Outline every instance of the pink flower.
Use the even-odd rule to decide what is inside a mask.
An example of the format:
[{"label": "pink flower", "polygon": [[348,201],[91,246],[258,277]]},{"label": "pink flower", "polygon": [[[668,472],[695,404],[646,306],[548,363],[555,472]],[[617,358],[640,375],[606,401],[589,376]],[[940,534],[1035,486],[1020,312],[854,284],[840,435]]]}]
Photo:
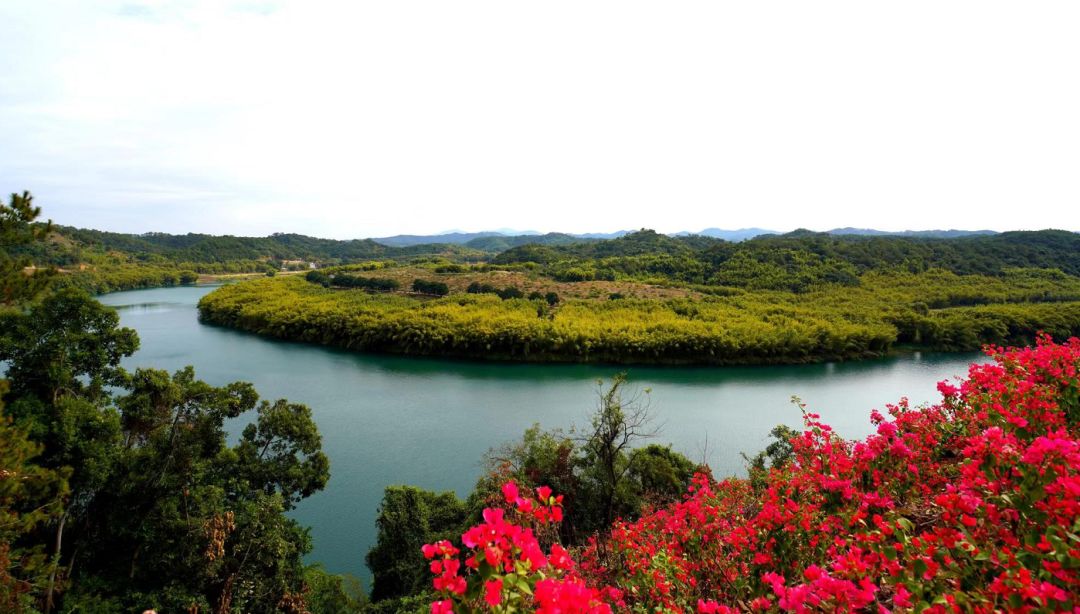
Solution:
[{"label": "pink flower", "polygon": [[550,555],[548,559],[550,564],[557,569],[566,570],[571,570],[573,567],[573,561],[570,557],[568,551],[559,544],[552,545]]},{"label": "pink flower", "polygon": [[508,481],[503,485],[502,490],[506,503],[511,504],[515,503],[519,497],[519,491],[517,485],[512,481]]},{"label": "pink flower", "polygon": [[501,594],[503,583],[501,577],[485,582],[485,594],[484,599],[487,604],[493,607],[498,605],[501,600]]}]

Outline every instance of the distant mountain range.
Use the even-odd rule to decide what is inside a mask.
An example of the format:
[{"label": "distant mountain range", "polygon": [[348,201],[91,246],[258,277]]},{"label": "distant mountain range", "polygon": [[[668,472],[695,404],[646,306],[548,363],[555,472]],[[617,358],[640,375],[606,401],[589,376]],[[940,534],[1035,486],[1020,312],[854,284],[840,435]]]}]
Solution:
[{"label": "distant mountain range", "polygon": [[707,228],[699,232],[691,232],[685,231],[677,233],[672,236],[690,236],[694,235],[711,237],[733,242],[739,242],[744,240],[751,239],[757,236],[773,234],[781,234],[775,231],[759,228],[747,228],[735,230],[728,230],[717,228]]},{"label": "distant mountain range", "polygon": [[[370,239],[380,244],[392,247],[404,247],[423,244],[439,243],[456,244],[464,244],[474,239],[489,237],[498,237],[509,236],[499,232],[489,231],[472,233],[453,231],[447,233],[432,235],[398,235],[387,237]],[[517,236],[525,236],[524,232]]]},{"label": "distant mountain range", "polygon": [[[405,247],[434,243],[463,245],[489,251],[505,249],[529,243],[548,245],[559,245],[582,240],[604,240],[617,238],[636,232],[632,230],[622,230],[609,233],[584,233],[580,234],[558,233],[541,234],[535,231],[517,231],[510,229],[501,229],[493,231],[470,232],[456,231],[432,235],[400,235],[370,239],[377,243],[392,247]],[[993,235],[999,233],[988,230],[921,230],[889,231],[846,227],[825,231],[825,234],[867,236],[896,236],[926,238],[955,238],[959,237]],[[749,228],[730,230],[715,228],[707,228],[698,232],[684,231],[674,233],[669,236],[705,236],[738,243],[758,236],[784,234],[777,231],[760,228]],[[805,233],[810,231],[801,230],[796,232]]]},{"label": "distant mountain range", "polygon": [[928,230],[918,231],[908,230],[895,232],[846,227],[829,230],[827,234],[842,235],[887,236],[897,236],[927,238],[955,238],[969,236],[982,236],[1000,234],[995,231],[987,230],[977,230],[973,231],[952,229],[948,230]]}]

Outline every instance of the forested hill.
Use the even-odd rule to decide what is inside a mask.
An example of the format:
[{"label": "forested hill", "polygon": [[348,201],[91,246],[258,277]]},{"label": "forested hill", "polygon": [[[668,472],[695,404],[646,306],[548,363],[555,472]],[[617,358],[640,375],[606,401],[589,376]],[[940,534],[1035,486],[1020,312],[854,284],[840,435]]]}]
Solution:
[{"label": "forested hill", "polygon": [[736,243],[699,236],[672,237],[645,230],[608,241],[549,246],[525,245],[504,251],[493,260],[498,264],[534,262],[541,265],[575,264],[598,271],[602,278],[607,270],[617,273],[653,272],[697,283],[708,283],[711,276],[720,275],[720,281],[733,281],[725,276],[793,274],[832,275],[834,283],[869,270],[899,267],[912,271],[940,268],[959,274],[1001,274],[1012,268],[1056,269],[1071,275],[1080,275],[1080,234],[1061,230],[1019,231],[952,238],[931,238],[900,236],[837,235],[800,230],[782,235],[767,235]]},{"label": "forested hill", "polygon": [[433,244],[394,247],[386,246],[369,239],[340,240],[322,239],[298,234],[280,233],[264,237],[219,236],[203,234],[174,235],[165,233],[129,234],[58,226],[53,241],[47,246],[36,246],[46,263],[60,265],[73,264],[99,253],[119,253],[135,260],[180,263],[223,263],[259,260],[301,260],[325,263],[343,263],[374,259],[433,254],[443,254],[451,256],[476,256],[480,254],[477,250],[457,245]]},{"label": "forested hill", "polygon": [[322,266],[377,260],[409,260],[421,255],[459,262],[488,261],[495,265],[537,263],[551,276],[562,281],[607,280],[626,277],[659,279],[687,283],[796,290],[822,283],[851,283],[865,271],[899,268],[913,272],[939,268],[959,274],[999,275],[1016,268],[1043,269],[1080,277],[1080,234],[1060,230],[1024,231],[946,238],[899,236],[838,235],[800,230],[781,235],[766,235],[738,242],[697,235],[669,236],[645,229],[612,239],[584,239],[565,234],[479,237],[465,244],[426,244],[392,247],[370,239],[334,240],[285,233],[261,237],[218,236],[202,234],[173,235],[164,233],[128,234],[56,226],[51,240],[27,253],[36,264],[69,267],[77,265],[148,264],[188,269],[202,273],[256,271],[263,267],[278,269],[288,261],[312,262]]},{"label": "forested hill", "polygon": [[[731,241],[706,234],[664,235],[645,229],[611,238],[597,238],[561,233],[506,235],[490,233],[420,237],[399,244],[380,239],[331,240],[291,233],[278,233],[263,237],[244,237],[228,235],[148,233],[132,234],[56,226],[54,240],[45,246],[37,245],[35,259],[42,264],[69,265],[92,259],[91,255],[103,253],[121,254],[141,262],[220,264],[241,261],[272,260],[305,260],[331,265],[385,258],[393,259],[421,255],[441,255],[453,258],[481,259],[505,252],[496,262],[546,262],[571,258],[600,258],[664,254],[686,256],[715,263],[741,251],[759,258],[762,251],[793,250],[846,261],[862,269],[915,261],[960,272],[986,272],[1008,266],[1076,268],[1076,233],[1053,231],[944,235],[912,233],[898,235],[855,229],[840,229],[822,233],[800,230],[785,234],[764,234],[748,240]],[[1061,249],[1072,250],[1072,259],[1063,266],[1054,264],[1063,254]]]}]

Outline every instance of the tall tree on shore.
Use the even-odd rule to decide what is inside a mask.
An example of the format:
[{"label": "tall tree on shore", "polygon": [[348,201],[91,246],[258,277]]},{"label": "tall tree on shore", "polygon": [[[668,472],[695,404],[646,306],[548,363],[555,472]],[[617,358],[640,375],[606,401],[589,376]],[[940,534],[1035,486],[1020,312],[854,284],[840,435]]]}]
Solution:
[{"label": "tall tree on shore", "polygon": [[[30,424],[16,424],[6,411],[2,399],[9,391],[9,380],[0,380],[0,610],[7,612],[30,610],[55,576],[57,562],[37,536],[62,517],[68,493],[69,468],[48,468],[39,464],[45,447],[34,440]],[[51,223],[39,228],[32,225],[41,211],[32,206],[32,195],[25,193],[11,195],[10,205],[0,205],[0,320],[6,322],[19,315],[19,309],[43,291],[47,276],[26,270],[29,260],[12,255],[15,249],[45,237]],[[6,345],[9,335],[0,335],[0,344]]]},{"label": "tall tree on shore", "polygon": [[[0,270],[4,291],[0,315],[0,360],[6,361],[7,379],[0,386],[0,479],[0,611],[56,611],[103,612],[139,610],[218,612],[306,612],[304,556],[312,547],[306,530],[284,513],[325,486],[330,473],[310,408],[283,400],[261,403],[251,384],[238,382],[216,388],[197,379],[191,366],[172,374],[152,369],[124,370],[119,363],[139,347],[135,331],[120,327],[118,314],[83,292],[69,288],[44,293],[43,278],[12,252],[44,239],[47,228],[32,225],[39,212],[26,193],[0,209]],[[225,424],[258,407],[258,415],[236,445],[229,445]]]},{"label": "tall tree on shore", "polygon": [[53,227],[51,221],[43,225],[34,223],[40,214],[40,208],[32,205],[33,197],[27,190],[21,194],[11,193],[9,205],[0,205],[0,306],[9,307],[17,305],[31,299],[43,290],[52,270],[38,271],[30,268],[31,262],[28,257],[16,255],[17,248],[43,240]]}]

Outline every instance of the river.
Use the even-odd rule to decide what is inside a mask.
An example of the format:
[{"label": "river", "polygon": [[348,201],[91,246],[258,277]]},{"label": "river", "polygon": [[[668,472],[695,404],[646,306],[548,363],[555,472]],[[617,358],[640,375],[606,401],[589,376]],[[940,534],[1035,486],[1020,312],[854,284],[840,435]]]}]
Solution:
[{"label": "river", "polygon": [[[598,365],[504,364],[358,354],[335,349],[267,339],[198,322],[196,304],[213,287],[201,286],[117,292],[99,298],[119,310],[122,324],[138,331],[142,348],[124,363],[126,367],[149,366],[171,370],[194,364],[197,377],[217,386],[239,380],[252,382],[264,399],[285,398],[311,406],[331,465],[331,478],[325,490],[300,503],[293,516],[310,528],[315,549],[307,559],[322,562],[330,572],[353,574],[369,582],[364,556],[376,539],[375,516],[385,485],[408,484],[467,495],[480,471],[480,458],[489,448],[518,438],[533,422],[549,428],[583,425],[596,406],[597,379],[609,378],[623,368]],[[907,396],[913,405],[937,400],[936,381],[966,374],[969,362],[983,359],[979,354],[916,354],[858,363],[754,367],[633,367],[626,369],[632,388],[648,389],[652,412],[661,431],[655,442],[668,443],[695,461],[706,460],[718,476],[744,472],[741,452],[753,453],[766,446],[770,429],[778,424],[800,425],[800,413],[790,400],[795,394],[844,437],[862,437],[870,432],[869,411]]]}]

